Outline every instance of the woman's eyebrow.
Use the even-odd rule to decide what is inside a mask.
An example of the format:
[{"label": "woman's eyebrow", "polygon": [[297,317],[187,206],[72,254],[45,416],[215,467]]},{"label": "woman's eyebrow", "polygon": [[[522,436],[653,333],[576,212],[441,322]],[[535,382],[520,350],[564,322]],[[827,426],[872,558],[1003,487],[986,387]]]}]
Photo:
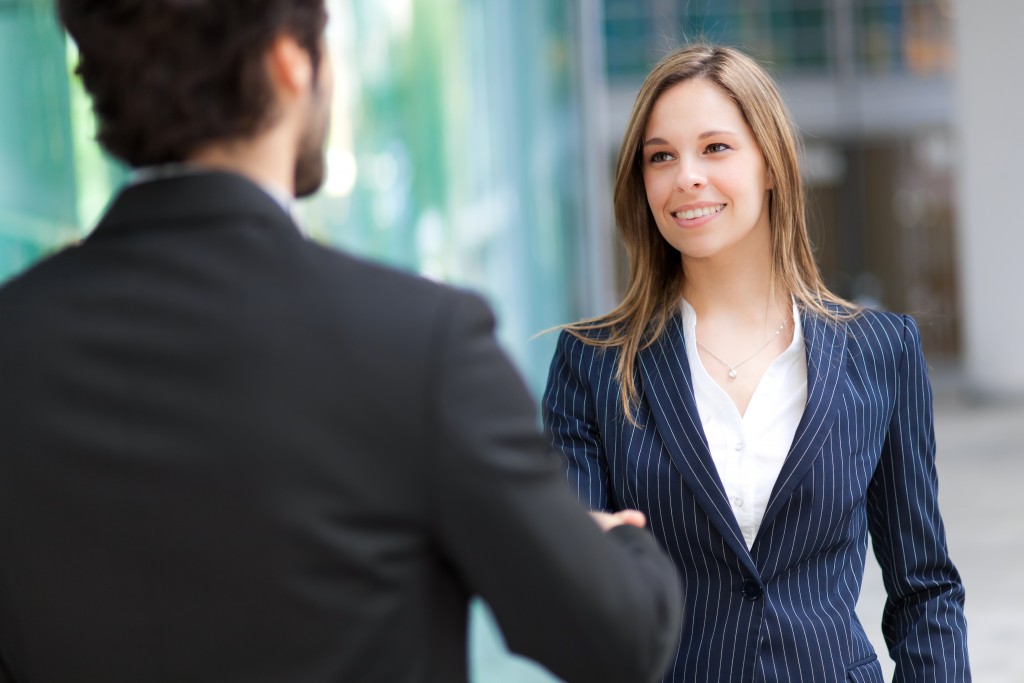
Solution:
[{"label": "woman's eyebrow", "polygon": [[[697,137],[700,141],[711,137],[722,135],[736,136],[738,134],[733,131],[722,129],[724,130],[711,130],[700,133]],[[658,137],[653,137],[643,142],[642,146],[645,147],[649,146],[666,145],[670,144],[665,139]]]},{"label": "woman's eyebrow", "polygon": [[668,145],[667,141],[662,138],[658,137],[654,137],[647,140],[643,143],[643,147],[658,145]]},{"label": "woman's eyebrow", "polygon": [[698,139],[702,140],[710,137],[714,137],[720,135],[726,135],[735,136],[736,134],[735,132],[727,130],[710,130],[702,133],[698,135]]}]

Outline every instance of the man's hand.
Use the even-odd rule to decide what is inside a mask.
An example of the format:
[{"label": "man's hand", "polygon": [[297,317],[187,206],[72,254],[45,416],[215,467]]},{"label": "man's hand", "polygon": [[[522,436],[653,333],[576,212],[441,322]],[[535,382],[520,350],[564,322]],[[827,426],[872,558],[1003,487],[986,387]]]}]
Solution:
[{"label": "man's hand", "polygon": [[628,509],[613,513],[609,513],[597,511],[591,511],[590,514],[603,531],[607,531],[615,527],[622,525],[629,525],[641,528],[645,527],[646,521],[644,514],[638,510]]}]

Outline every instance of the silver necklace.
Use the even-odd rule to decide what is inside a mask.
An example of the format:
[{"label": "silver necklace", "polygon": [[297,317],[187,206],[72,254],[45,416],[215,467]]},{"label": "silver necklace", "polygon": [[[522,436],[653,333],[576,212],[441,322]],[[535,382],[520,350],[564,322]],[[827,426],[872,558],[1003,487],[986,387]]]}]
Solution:
[{"label": "silver necklace", "polygon": [[751,355],[743,361],[733,364],[729,363],[716,355],[698,340],[696,341],[697,345],[710,355],[710,356],[724,365],[728,368],[728,375],[730,379],[734,379],[738,376],[737,369],[744,364],[755,358],[779,336],[785,327],[786,322],[784,319],[780,326],[768,340]]}]

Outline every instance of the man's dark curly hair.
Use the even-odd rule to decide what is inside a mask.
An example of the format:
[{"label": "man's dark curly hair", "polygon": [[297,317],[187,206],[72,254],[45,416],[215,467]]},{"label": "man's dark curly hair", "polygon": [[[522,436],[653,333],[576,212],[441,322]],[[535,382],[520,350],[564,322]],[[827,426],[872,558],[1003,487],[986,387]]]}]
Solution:
[{"label": "man's dark curly hair", "polygon": [[273,121],[273,96],[264,59],[269,46],[281,34],[289,34],[311,53],[314,68],[318,65],[326,17],[325,0],[56,0],[60,20],[79,48],[78,73],[91,97],[98,120],[98,141],[112,154],[134,167],[181,161],[204,145],[214,141],[242,139],[258,133]]}]

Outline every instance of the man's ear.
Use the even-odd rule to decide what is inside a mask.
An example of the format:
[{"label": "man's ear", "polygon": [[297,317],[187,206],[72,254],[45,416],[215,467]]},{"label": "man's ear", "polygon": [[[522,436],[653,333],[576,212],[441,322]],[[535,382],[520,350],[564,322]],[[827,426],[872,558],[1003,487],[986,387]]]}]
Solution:
[{"label": "man's ear", "polygon": [[308,51],[297,42],[292,36],[282,33],[272,43],[267,56],[268,65],[272,82],[280,89],[283,96],[297,97],[311,89],[313,85],[313,74],[312,59]]}]

